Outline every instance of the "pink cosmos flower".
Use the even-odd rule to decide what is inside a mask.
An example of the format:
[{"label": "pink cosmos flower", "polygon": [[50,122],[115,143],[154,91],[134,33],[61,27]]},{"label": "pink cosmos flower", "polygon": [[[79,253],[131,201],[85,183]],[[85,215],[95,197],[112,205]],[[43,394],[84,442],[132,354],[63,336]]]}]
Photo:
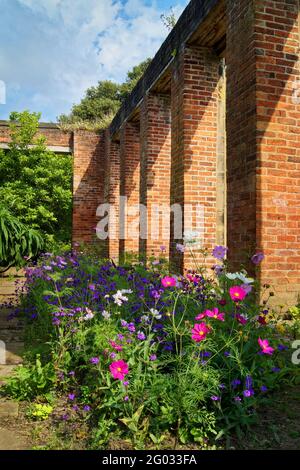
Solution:
[{"label": "pink cosmos flower", "polygon": [[210,328],[203,322],[199,324],[195,324],[193,329],[192,330],[192,338],[195,342],[199,342],[205,339],[207,334],[210,332]]},{"label": "pink cosmos flower", "polygon": [[124,380],[125,376],[126,375],[127,375],[129,371],[128,366],[126,362],[122,360],[118,360],[118,361],[113,362],[109,367],[111,374],[112,375],[114,379],[118,379],[122,381]]},{"label": "pink cosmos flower", "polygon": [[246,296],[247,295],[245,290],[242,287],[238,286],[234,286],[230,288],[229,291],[230,296],[233,301],[243,301]]},{"label": "pink cosmos flower", "polygon": [[219,312],[218,308],[213,308],[213,310],[208,310],[205,312],[204,312],[206,315],[208,317],[217,319],[221,321],[225,321],[224,315],[226,314],[222,313],[219,313]]},{"label": "pink cosmos flower", "polygon": [[269,341],[267,340],[263,340],[260,338],[259,337],[258,342],[260,347],[261,347],[263,355],[264,354],[272,355],[274,351],[274,347],[273,349],[270,345],[269,347]]},{"label": "pink cosmos flower", "polygon": [[206,313],[202,313],[198,314],[195,318],[195,320],[201,320],[205,318],[206,317]]},{"label": "pink cosmos flower", "polygon": [[162,282],[163,287],[167,288],[168,287],[172,287],[176,286],[176,280],[175,278],[166,276],[167,277],[165,277],[161,279],[161,284]]}]

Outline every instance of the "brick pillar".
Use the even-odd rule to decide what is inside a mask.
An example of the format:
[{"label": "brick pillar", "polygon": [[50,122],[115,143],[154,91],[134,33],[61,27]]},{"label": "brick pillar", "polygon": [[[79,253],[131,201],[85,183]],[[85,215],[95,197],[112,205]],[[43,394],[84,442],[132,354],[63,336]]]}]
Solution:
[{"label": "brick pillar", "polygon": [[[183,230],[201,230],[202,224],[202,245],[211,251],[216,242],[216,161],[217,147],[218,97],[219,65],[220,61],[211,50],[206,48],[186,46],[179,52],[175,61],[172,76],[171,106],[172,112],[172,157],[171,180],[171,204],[179,204],[186,209],[187,205],[192,207],[193,225],[188,227],[188,214],[183,215]],[[172,268],[179,270],[195,266],[188,250],[183,254],[176,253],[176,243],[182,243],[182,239],[176,239],[173,232],[174,226],[174,217],[171,216],[171,240],[170,255]],[[213,261],[210,256],[206,261],[210,266]],[[199,250],[194,250],[195,255],[199,260]],[[200,216],[203,209],[204,219]],[[196,205],[201,204],[202,209]]]},{"label": "brick pillar", "polygon": [[96,241],[95,230],[97,222],[96,212],[98,205],[103,202],[104,160],[104,133],[99,134],[85,131],[75,131],[74,136],[73,148],[74,164],[73,169],[74,173],[73,182],[73,219],[72,242],[78,242],[91,243]]},{"label": "brick pillar", "polygon": [[120,185],[120,165],[119,146],[119,142],[112,140],[108,129],[105,133],[105,158],[106,162],[105,169],[105,182],[104,197],[105,203],[109,204],[109,235],[106,246],[106,256],[116,261],[118,260],[119,254],[119,207]]},{"label": "brick pillar", "polygon": [[299,21],[298,0],[291,0],[287,2],[252,0],[228,1],[227,12],[227,52],[226,56],[228,84],[227,90],[228,194],[228,242],[232,264],[236,266],[242,261],[247,262],[250,254],[257,250],[263,250],[266,258],[261,265],[258,276],[262,283],[266,282],[271,284],[277,295],[276,302],[295,303],[300,290],[300,140],[300,94],[295,91],[299,77]]},{"label": "brick pillar", "polygon": [[125,196],[127,199],[125,208],[120,205],[120,234],[119,253],[121,258],[127,252],[138,253],[139,249],[139,231],[138,227],[139,221],[139,214],[137,210],[139,203],[140,169],[140,145],[139,126],[137,123],[125,122],[122,127],[120,133],[120,197]]},{"label": "brick pillar", "polygon": [[[163,94],[148,93],[145,97],[141,107],[141,167],[140,190],[140,203],[147,207],[147,212],[148,216],[144,219],[145,226],[141,220],[141,227],[144,226],[146,238],[140,240],[140,250],[141,254],[152,255],[159,255],[161,245],[166,246],[166,252],[169,252],[170,220],[169,212],[170,202],[171,151],[171,121],[170,96]],[[156,210],[161,205],[161,211]],[[144,229],[141,228],[141,236]]]}]

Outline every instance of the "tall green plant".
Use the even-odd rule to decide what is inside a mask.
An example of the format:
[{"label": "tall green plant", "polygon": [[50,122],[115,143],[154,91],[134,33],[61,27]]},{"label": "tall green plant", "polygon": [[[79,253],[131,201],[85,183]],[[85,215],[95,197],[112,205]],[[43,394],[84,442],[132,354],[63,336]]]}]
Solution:
[{"label": "tall green plant", "polygon": [[42,249],[44,244],[43,239],[40,233],[20,222],[20,220],[14,216],[4,207],[0,205],[0,272],[3,272],[12,266],[16,266],[21,267],[24,263],[24,257],[30,258],[38,254]]}]

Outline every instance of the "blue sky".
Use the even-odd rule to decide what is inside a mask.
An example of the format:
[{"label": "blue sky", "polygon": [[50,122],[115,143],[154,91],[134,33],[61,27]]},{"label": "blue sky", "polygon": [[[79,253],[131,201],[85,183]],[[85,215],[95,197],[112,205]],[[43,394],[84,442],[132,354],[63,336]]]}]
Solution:
[{"label": "blue sky", "polygon": [[[100,80],[109,79],[122,82],[129,69],[147,57],[153,56],[168,33],[160,18],[161,13],[168,13],[171,6],[178,17],[189,0],[0,0],[0,119],[7,119],[11,111],[21,111],[25,109],[42,112],[42,121],[55,122],[60,113],[69,113],[72,104],[79,102],[86,89]],[[1,86],[4,82],[6,89],[6,103],[1,96]]]}]

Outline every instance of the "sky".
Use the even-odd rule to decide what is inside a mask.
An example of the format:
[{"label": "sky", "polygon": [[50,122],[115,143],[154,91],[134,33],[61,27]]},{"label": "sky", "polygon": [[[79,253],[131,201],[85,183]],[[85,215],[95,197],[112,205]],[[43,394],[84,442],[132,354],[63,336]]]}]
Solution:
[{"label": "sky", "polygon": [[69,112],[73,104],[78,103],[83,96],[86,89],[99,81],[108,79],[121,82],[125,79],[127,71],[148,57],[152,58],[169,32],[160,19],[162,13],[169,13],[171,6],[178,18],[189,0],[0,0],[0,119],[8,119],[10,111],[21,111],[25,109],[42,113],[42,122],[55,122],[60,114]]}]

